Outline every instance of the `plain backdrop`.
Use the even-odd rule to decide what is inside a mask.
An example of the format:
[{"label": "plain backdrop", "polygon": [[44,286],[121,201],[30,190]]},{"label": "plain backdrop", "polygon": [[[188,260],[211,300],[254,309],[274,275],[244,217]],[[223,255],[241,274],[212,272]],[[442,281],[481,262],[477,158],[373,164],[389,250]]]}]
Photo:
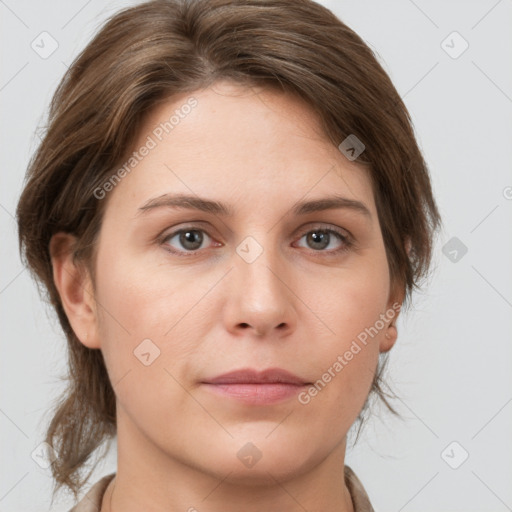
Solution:
[{"label": "plain backdrop", "polygon": [[[483,512],[512,510],[512,203],[512,4],[510,0],[453,1],[400,0],[388,1],[334,0],[322,2],[370,44],[410,110],[418,140],[431,171],[434,190],[445,225],[436,247],[433,278],[416,297],[413,308],[398,321],[399,339],[392,352],[387,380],[400,397],[392,402],[405,419],[399,421],[379,406],[355,448],[349,449],[346,460],[364,484],[376,511],[448,511]],[[50,508],[51,472],[36,463],[32,455],[42,441],[51,403],[63,388],[59,378],[66,366],[65,340],[52,313],[41,300],[35,285],[19,260],[14,214],[29,158],[40,141],[36,129],[45,122],[48,104],[63,73],[107,17],[119,9],[137,2],[0,0],[1,75],[0,80],[1,135],[0,206],[1,245],[0,304],[1,308],[0,407],[1,450],[0,512],[41,512]],[[115,469],[115,444],[105,463],[98,466],[88,485]],[[47,38],[46,52],[58,45],[49,57],[32,49],[41,36]],[[74,503],[64,496],[51,510],[66,512]]]}]

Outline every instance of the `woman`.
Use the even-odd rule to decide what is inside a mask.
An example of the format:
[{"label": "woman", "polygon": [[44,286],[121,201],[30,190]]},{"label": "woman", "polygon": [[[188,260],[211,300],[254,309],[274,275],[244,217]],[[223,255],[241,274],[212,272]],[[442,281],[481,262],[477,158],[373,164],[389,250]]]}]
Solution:
[{"label": "woman", "polygon": [[82,476],[84,464],[104,442],[117,437],[117,471],[97,482],[72,510],[109,512],[142,510],[235,511],[310,510],[373,511],[363,484],[345,462],[347,431],[363,418],[371,394],[379,395],[393,412],[380,386],[387,354],[397,340],[397,316],[429,269],[434,234],[441,223],[425,163],[416,142],[409,115],[394,86],[365,43],[327,9],[309,0],[150,1],[113,16],[68,70],[52,101],[47,133],[32,160],[17,211],[21,246],[29,267],[46,289],[68,339],[70,385],[56,409],[45,439],[59,454],[51,466],[57,489],[67,485],[76,497],[90,475]]}]

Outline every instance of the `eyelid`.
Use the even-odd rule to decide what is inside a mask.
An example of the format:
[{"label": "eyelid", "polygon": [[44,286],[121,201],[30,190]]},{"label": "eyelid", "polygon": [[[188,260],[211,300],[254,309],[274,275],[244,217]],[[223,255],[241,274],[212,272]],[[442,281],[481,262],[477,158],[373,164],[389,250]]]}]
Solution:
[{"label": "eyelid", "polygon": [[304,228],[300,228],[298,232],[303,234],[301,236],[311,231],[317,230],[328,231],[333,231],[337,233],[346,238],[353,238],[352,234],[346,229],[327,223],[318,222],[314,222]]}]

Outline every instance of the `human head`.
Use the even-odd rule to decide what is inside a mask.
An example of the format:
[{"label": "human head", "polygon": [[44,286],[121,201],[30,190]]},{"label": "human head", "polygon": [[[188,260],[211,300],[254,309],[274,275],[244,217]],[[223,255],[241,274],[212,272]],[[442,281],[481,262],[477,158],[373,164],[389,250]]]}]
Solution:
[{"label": "human head", "polygon": [[[75,235],[77,242],[73,250],[77,262],[83,262],[94,283],[97,243],[110,197],[100,198],[97,193],[132,152],[143,123],[154,109],[180,94],[187,97],[224,79],[244,86],[279,90],[301,99],[315,111],[326,138],[335,147],[352,134],[366,145],[354,163],[369,174],[384,244],[393,292],[405,304],[428,270],[431,254],[433,233],[440,219],[432,194],[427,169],[416,142],[408,112],[390,80],[367,45],[328,10],[310,1],[262,2],[215,0],[207,2],[154,1],[126,10],[112,18],[69,68],[52,101],[47,132],[30,165],[27,182],[18,207],[20,239],[27,262],[48,293],[68,340],[71,382],[48,430],[47,439],[61,455],[51,468],[57,481],[78,489],[77,470],[90,453],[115,431],[115,398],[101,351],[85,347],[72,328],[55,284],[49,246],[53,235],[61,231]],[[378,370],[371,389],[384,398],[380,387]]]}]

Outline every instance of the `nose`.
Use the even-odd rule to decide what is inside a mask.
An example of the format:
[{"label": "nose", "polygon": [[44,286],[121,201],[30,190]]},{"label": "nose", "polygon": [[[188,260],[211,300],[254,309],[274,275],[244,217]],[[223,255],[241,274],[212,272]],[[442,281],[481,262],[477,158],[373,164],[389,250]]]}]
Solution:
[{"label": "nose", "polygon": [[262,252],[254,261],[246,260],[237,253],[233,254],[233,267],[229,279],[227,304],[224,313],[224,319],[227,331],[238,335],[250,330],[256,336],[282,337],[290,334],[295,330],[297,321],[296,302],[296,297],[293,292],[292,273],[283,258],[275,251],[264,247]]}]

